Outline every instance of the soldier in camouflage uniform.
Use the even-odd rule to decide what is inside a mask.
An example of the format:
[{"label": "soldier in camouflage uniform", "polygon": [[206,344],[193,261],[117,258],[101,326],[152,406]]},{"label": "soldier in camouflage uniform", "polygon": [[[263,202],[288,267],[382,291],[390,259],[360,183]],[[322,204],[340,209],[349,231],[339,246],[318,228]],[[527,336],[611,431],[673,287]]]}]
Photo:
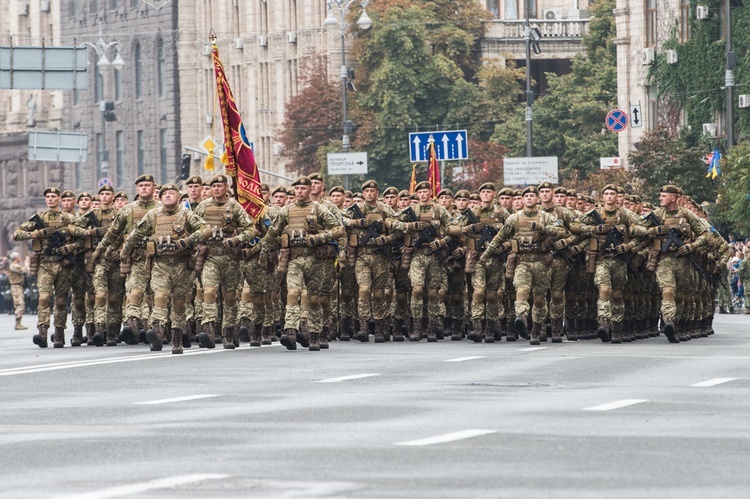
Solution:
[{"label": "soldier in camouflage uniform", "polygon": [[[54,292],[54,320],[55,330],[52,340],[55,348],[63,348],[65,341],[64,337],[67,315],[67,297],[70,286],[70,262],[65,259],[70,250],[64,243],[69,242],[70,236],[79,237],[83,234],[72,226],[74,218],[70,215],[60,211],[60,190],[54,187],[48,187],[44,192],[47,209],[38,215],[47,227],[41,228],[32,220],[23,223],[15,230],[13,237],[15,241],[32,240],[32,249],[36,254],[35,259],[38,263],[37,284],[39,294],[38,317],[38,334],[34,335],[32,342],[42,348],[48,347],[48,330],[50,326],[50,303]],[[80,346],[80,338],[76,343]]]},{"label": "soldier in camouflage uniform", "polygon": [[[145,328],[149,313],[148,305],[143,301],[148,289],[151,271],[145,246],[145,241],[133,241],[128,245],[132,250],[130,257],[121,263],[121,274],[126,276],[125,287],[126,291],[124,316],[126,321],[121,334],[121,340],[129,344],[137,344],[140,330],[145,334]],[[120,254],[120,249],[132,230],[148,211],[156,207],[158,202],[153,199],[155,186],[153,175],[145,174],[138,177],[135,182],[138,195],[138,199],[120,209],[111,225],[97,247],[98,254],[105,255],[115,252]]]},{"label": "soldier in camouflage uniform", "polygon": [[385,322],[389,307],[385,299],[385,290],[390,273],[390,251],[392,243],[403,238],[403,233],[400,229],[403,225],[395,220],[396,214],[390,206],[378,201],[379,187],[376,181],[368,180],[361,185],[365,201],[356,204],[362,216],[357,218],[351,208],[347,211],[349,216],[345,219],[344,225],[350,228],[347,249],[348,267],[354,265],[356,280],[359,289],[358,298],[358,313],[360,329],[355,338],[362,342],[369,342],[368,322],[371,316],[375,323],[374,339],[377,344],[386,341]]},{"label": "soldier in camouflage uniform", "polygon": [[[186,313],[187,329],[191,338],[197,337],[197,326],[199,318],[202,318],[202,312],[201,307],[196,307],[197,296],[199,291],[202,292],[200,281],[196,275],[191,293],[186,303]],[[203,199],[202,190],[203,192],[203,180],[200,176],[194,175],[186,179],[187,198],[185,201],[185,207],[194,211]]]},{"label": "soldier in camouflage uniform", "polygon": [[446,210],[430,199],[430,186],[428,182],[420,182],[416,187],[418,202],[412,209],[417,220],[409,219],[406,209],[400,213],[400,220],[406,223],[405,228],[407,230],[402,268],[408,266],[412,289],[411,298],[411,308],[413,320],[413,329],[409,337],[409,341],[419,341],[423,334],[423,291],[427,288],[428,303],[427,308],[428,317],[427,330],[427,342],[437,342],[438,325],[442,320],[440,312],[441,306],[439,292],[441,287],[445,285],[447,278],[445,267],[436,253],[448,244],[451,238],[446,232],[450,223],[450,218]]},{"label": "soldier in camouflage uniform", "polygon": [[130,256],[134,245],[137,241],[147,240],[146,246],[148,254],[153,260],[151,286],[154,292],[154,304],[150,318],[150,328],[145,335],[152,351],[161,351],[171,309],[171,328],[172,354],[183,354],[183,347],[190,347],[190,339],[186,329],[186,301],[193,283],[193,274],[189,264],[191,246],[200,242],[210,233],[210,229],[204,230],[207,223],[194,212],[181,205],[178,187],[172,183],[163,185],[160,191],[161,206],[149,211],[136,226],[121,250],[120,258],[125,263]]},{"label": "soldier in camouflage uniform", "polygon": [[233,349],[236,345],[234,336],[237,317],[238,292],[243,279],[239,261],[242,245],[250,243],[257,235],[252,220],[239,202],[227,195],[228,179],[227,175],[216,175],[211,181],[212,196],[199,204],[194,213],[206,221],[211,232],[210,236],[206,238],[207,250],[206,258],[201,275],[201,281],[203,285],[203,333],[198,335],[199,343],[202,348],[213,348],[215,344],[215,335],[218,330],[220,314],[218,300],[221,293],[222,301],[222,327],[221,331],[224,349]]},{"label": "soldier in camouflage uniform", "polygon": [[480,259],[483,263],[493,255],[502,253],[510,249],[515,258],[509,258],[507,273],[513,272],[513,285],[516,291],[515,308],[516,317],[515,322],[516,333],[522,336],[526,335],[527,327],[527,315],[529,311],[529,296],[533,297],[531,345],[540,345],[542,327],[547,315],[546,296],[549,285],[549,267],[552,257],[550,250],[553,240],[566,236],[566,231],[554,217],[538,209],[538,189],[534,186],[528,186],[522,191],[523,209],[512,214],[506,221],[502,229],[493,239]]},{"label": "soldier in camouflage uniform", "polygon": [[106,252],[97,245],[112,224],[117,214],[113,204],[114,191],[110,185],[104,185],[99,190],[101,206],[76,220],[76,225],[87,230],[87,237],[84,247],[88,250],[92,248],[96,248],[86,263],[87,273],[92,274],[92,280],[95,291],[94,316],[95,331],[91,340],[94,345],[100,346],[106,341],[106,346],[116,346],[117,338],[122,320],[122,300],[125,293],[125,282],[119,271],[119,252],[111,248]]},{"label": "soldier in camouflage uniform", "polygon": [[[344,245],[345,231],[340,221],[324,206],[310,199],[311,180],[304,176],[299,178],[292,184],[295,192],[295,203],[282,208],[264,238],[264,243],[273,246],[280,243],[279,272],[287,272],[287,286],[288,290],[285,323],[285,330],[279,341],[290,350],[295,350],[297,342],[313,351],[320,351],[320,338],[323,325],[322,309],[320,301],[325,275],[325,267],[330,262],[319,257],[330,251],[330,241],[336,240],[341,250],[338,256],[340,262],[345,259]],[[309,338],[300,331],[300,298],[305,287],[308,295],[308,316]]]},{"label": "soldier in camouflage uniform", "polygon": [[744,314],[746,315],[750,314],[750,251],[747,251],[738,269],[739,278],[743,284],[744,290],[744,294],[743,298],[744,302]]},{"label": "soldier in camouflage uniform", "polygon": [[[353,334],[353,321],[357,312],[357,308],[355,298],[358,294],[354,265],[338,265],[338,282],[336,283],[335,294],[334,309],[333,313],[338,320],[338,338],[342,341],[349,341]],[[347,208],[344,206],[346,198],[346,192],[342,186],[335,186],[329,192],[329,197],[332,202],[342,214],[342,223],[346,222],[348,218],[345,214]]]},{"label": "soldier in camouflage uniform", "polygon": [[261,241],[271,223],[269,216],[276,210],[268,205],[264,215],[254,222],[254,231],[255,237],[248,243],[242,244],[242,259],[240,263],[242,267],[244,277],[243,281],[239,320],[241,341],[249,341],[251,347],[258,347],[263,344],[270,345],[272,341],[271,327],[272,319],[265,316],[272,316],[272,307],[267,308],[266,296],[270,295],[272,273],[269,269],[269,263],[268,252],[263,252]]},{"label": "soldier in camouflage uniform", "polygon": [[[665,185],[660,189],[659,206],[653,213],[661,223],[650,227],[648,231],[654,238],[654,244],[650,252],[648,265],[650,270],[655,270],[662,297],[661,309],[664,333],[671,344],[688,340],[684,322],[685,307],[688,306],[686,293],[693,285],[693,270],[691,262],[686,256],[707,244],[707,232],[705,227],[693,213],[678,205],[678,199],[683,193],[679,187],[672,185]],[[678,234],[682,244],[672,244],[668,249],[664,247],[671,230]]]}]

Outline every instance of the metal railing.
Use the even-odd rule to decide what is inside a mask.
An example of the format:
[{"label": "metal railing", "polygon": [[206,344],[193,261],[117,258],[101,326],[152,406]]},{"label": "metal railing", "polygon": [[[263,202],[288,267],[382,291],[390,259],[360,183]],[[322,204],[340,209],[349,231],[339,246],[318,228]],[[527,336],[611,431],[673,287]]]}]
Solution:
[{"label": "metal railing", "polygon": [[[529,21],[532,28],[538,28],[542,35],[542,40],[548,39],[551,40],[580,40],[587,32],[590,19],[576,19],[542,20],[537,19]],[[498,19],[486,22],[486,27],[485,38],[523,41],[525,20],[501,20]]]}]

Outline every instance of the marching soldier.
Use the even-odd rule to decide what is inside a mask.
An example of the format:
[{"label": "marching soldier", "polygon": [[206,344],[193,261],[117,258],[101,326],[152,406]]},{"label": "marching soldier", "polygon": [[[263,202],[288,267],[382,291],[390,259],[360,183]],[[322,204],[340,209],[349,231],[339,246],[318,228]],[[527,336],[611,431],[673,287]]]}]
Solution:
[{"label": "marching soldier", "polygon": [[21,323],[23,316],[25,307],[24,296],[24,278],[29,272],[29,268],[23,264],[19,253],[13,252],[10,256],[9,276],[10,286],[10,291],[13,301],[15,317],[15,330],[27,330],[28,328]]},{"label": "marching soldier", "polygon": [[547,316],[546,295],[549,284],[549,274],[548,267],[551,261],[551,241],[565,236],[566,230],[558,223],[556,219],[538,208],[538,189],[534,186],[528,186],[522,192],[523,208],[509,216],[500,232],[495,236],[479,260],[485,263],[492,255],[504,253],[509,247],[515,258],[510,258],[506,275],[512,273],[516,296],[515,301],[515,332],[522,337],[527,334],[527,315],[529,311],[529,296],[533,297],[531,345],[540,345],[542,326]]},{"label": "marching soldier", "polygon": [[128,204],[128,194],[123,191],[117,191],[114,196],[114,208],[119,211],[122,207]]},{"label": "marching soldier", "polygon": [[[342,224],[327,208],[310,199],[311,180],[303,176],[294,181],[295,203],[281,209],[276,219],[272,224],[264,239],[266,244],[280,243],[279,272],[286,272],[288,289],[285,325],[285,329],[280,342],[290,350],[295,350],[298,339],[303,347],[307,346],[312,351],[320,350],[320,335],[323,325],[322,309],[320,302],[325,274],[325,267],[330,262],[320,259],[321,254],[327,252],[331,240],[337,240],[340,248],[344,248],[344,229]],[[306,288],[309,302],[308,320],[309,338],[301,333],[298,338],[300,318],[300,300],[303,288]],[[345,257],[344,252],[340,251],[338,257],[341,262]]]},{"label": "marching soldier", "polygon": [[152,351],[161,351],[166,325],[170,319],[169,312],[171,308],[171,328],[172,354],[183,354],[183,347],[190,347],[189,337],[186,333],[186,301],[193,283],[192,270],[189,266],[191,247],[205,238],[206,234],[202,229],[208,224],[194,212],[181,205],[178,187],[170,183],[162,186],[160,193],[161,206],[149,211],[136,226],[120,252],[120,258],[124,263],[131,256],[134,246],[140,241],[146,240],[147,253],[153,258],[151,286],[154,292],[154,305],[150,317],[150,328],[145,335]]},{"label": "marching soldier", "polygon": [[219,292],[223,298],[222,309],[222,327],[221,331],[224,349],[235,349],[234,331],[237,317],[237,293],[243,278],[242,272],[239,271],[239,257],[241,244],[249,244],[255,236],[253,225],[253,221],[238,201],[228,196],[228,176],[218,175],[211,180],[212,197],[201,202],[194,213],[206,221],[212,233],[206,238],[207,250],[206,258],[201,275],[201,281],[203,285],[203,333],[198,335],[200,346],[204,348],[215,348],[215,337],[219,324]]},{"label": "marching soldier", "polygon": [[[353,319],[356,313],[357,307],[355,298],[358,293],[354,265],[338,265],[338,281],[336,284],[336,297],[334,309],[338,322],[338,337],[340,341],[349,341],[353,333]],[[346,199],[346,192],[342,186],[335,186],[329,190],[329,197],[331,201],[342,213],[342,222],[345,222],[349,219],[344,215],[346,208],[343,206]]]}]

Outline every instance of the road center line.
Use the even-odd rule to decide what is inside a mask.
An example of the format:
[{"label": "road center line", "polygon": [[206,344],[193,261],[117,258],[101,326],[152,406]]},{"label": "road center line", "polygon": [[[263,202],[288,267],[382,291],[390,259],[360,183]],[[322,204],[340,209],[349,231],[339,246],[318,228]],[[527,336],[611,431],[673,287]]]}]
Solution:
[{"label": "road center line", "polygon": [[709,387],[736,380],[737,378],[716,378],[693,384],[688,386],[695,387]]},{"label": "road center line", "polygon": [[550,348],[548,347],[536,346],[538,347],[533,347],[521,349],[518,350],[521,352],[529,352],[543,350]]},{"label": "road center line", "polygon": [[370,377],[379,376],[382,374],[369,373],[371,374],[362,374],[346,376],[334,378],[330,378],[321,380],[314,381],[312,382],[319,383],[332,383],[365,378]]},{"label": "road center line", "polygon": [[178,397],[174,398],[157,400],[140,402],[135,402],[134,405],[155,405],[195,400],[217,397],[222,396],[218,394],[204,394],[202,395],[197,395]]},{"label": "road center line", "polygon": [[625,399],[600,405],[590,407],[582,409],[588,411],[607,411],[621,408],[641,403],[648,402],[648,399]]},{"label": "road center line", "polygon": [[471,360],[486,358],[486,356],[468,356],[470,357],[465,357],[450,359],[444,360],[444,362],[461,362]]},{"label": "road center line", "polygon": [[78,494],[66,495],[61,499],[105,499],[130,495],[137,494],[153,490],[172,488],[193,483],[209,480],[221,479],[230,477],[230,475],[220,474],[193,474],[168,477],[139,483],[114,487]]},{"label": "road center line", "polygon": [[400,442],[394,444],[394,445],[405,446],[424,446],[444,443],[467,439],[488,434],[497,433],[497,430],[492,430],[472,429],[430,437],[422,439]]}]

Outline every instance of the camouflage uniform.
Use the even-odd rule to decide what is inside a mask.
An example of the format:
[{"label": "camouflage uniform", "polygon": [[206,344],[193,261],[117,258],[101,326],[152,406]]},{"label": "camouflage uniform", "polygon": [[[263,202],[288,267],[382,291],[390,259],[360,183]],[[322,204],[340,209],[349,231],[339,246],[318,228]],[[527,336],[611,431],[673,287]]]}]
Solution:
[{"label": "camouflage uniform", "polygon": [[234,333],[237,316],[237,295],[243,280],[239,257],[241,245],[250,243],[257,235],[252,220],[239,202],[227,196],[224,201],[219,201],[212,197],[202,201],[193,213],[206,221],[212,233],[206,238],[207,254],[201,275],[201,281],[203,285],[203,325],[204,331],[199,337],[200,346],[211,348],[214,342],[214,337],[219,325],[219,306],[217,302],[220,292],[223,299],[222,308],[222,336],[225,348],[235,344]]},{"label": "camouflage uniform", "polygon": [[241,298],[239,319],[241,341],[250,341],[250,346],[259,346],[272,343],[271,327],[272,321],[270,317],[265,316],[272,316],[272,308],[267,309],[266,298],[270,293],[272,272],[269,268],[268,252],[263,252],[260,237],[264,236],[270,224],[270,220],[264,217],[255,223],[255,231],[256,237],[249,243],[243,245],[241,263],[244,277]]},{"label": "camouflage uniform", "polygon": [[[127,254],[132,250],[132,243],[146,239],[147,252],[153,259],[151,286],[154,292],[154,304],[150,319],[150,328],[146,335],[152,351],[160,351],[171,305],[171,337],[173,346],[172,354],[181,354],[184,346],[190,347],[189,335],[185,334],[186,318],[186,299],[189,295],[192,282],[192,270],[189,266],[189,249],[194,243],[203,241],[205,234],[201,231],[207,223],[195,213],[179,204],[169,212],[163,205],[148,212],[138,224],[123,248],[122,253]],[[176,188],[173,183],[162,186],[162,192],[167,189]]]},{"label": "camouflage uniform", "polygon": [[12,297],[16,322],[15,327],[16,330],[24,330],[29,329],[21,324],[25,308],[24,291],[23,285],[24,281],[24,274],[28,272],[22,265],[12,262],[9,267],[9,274],[10,292]]}]

